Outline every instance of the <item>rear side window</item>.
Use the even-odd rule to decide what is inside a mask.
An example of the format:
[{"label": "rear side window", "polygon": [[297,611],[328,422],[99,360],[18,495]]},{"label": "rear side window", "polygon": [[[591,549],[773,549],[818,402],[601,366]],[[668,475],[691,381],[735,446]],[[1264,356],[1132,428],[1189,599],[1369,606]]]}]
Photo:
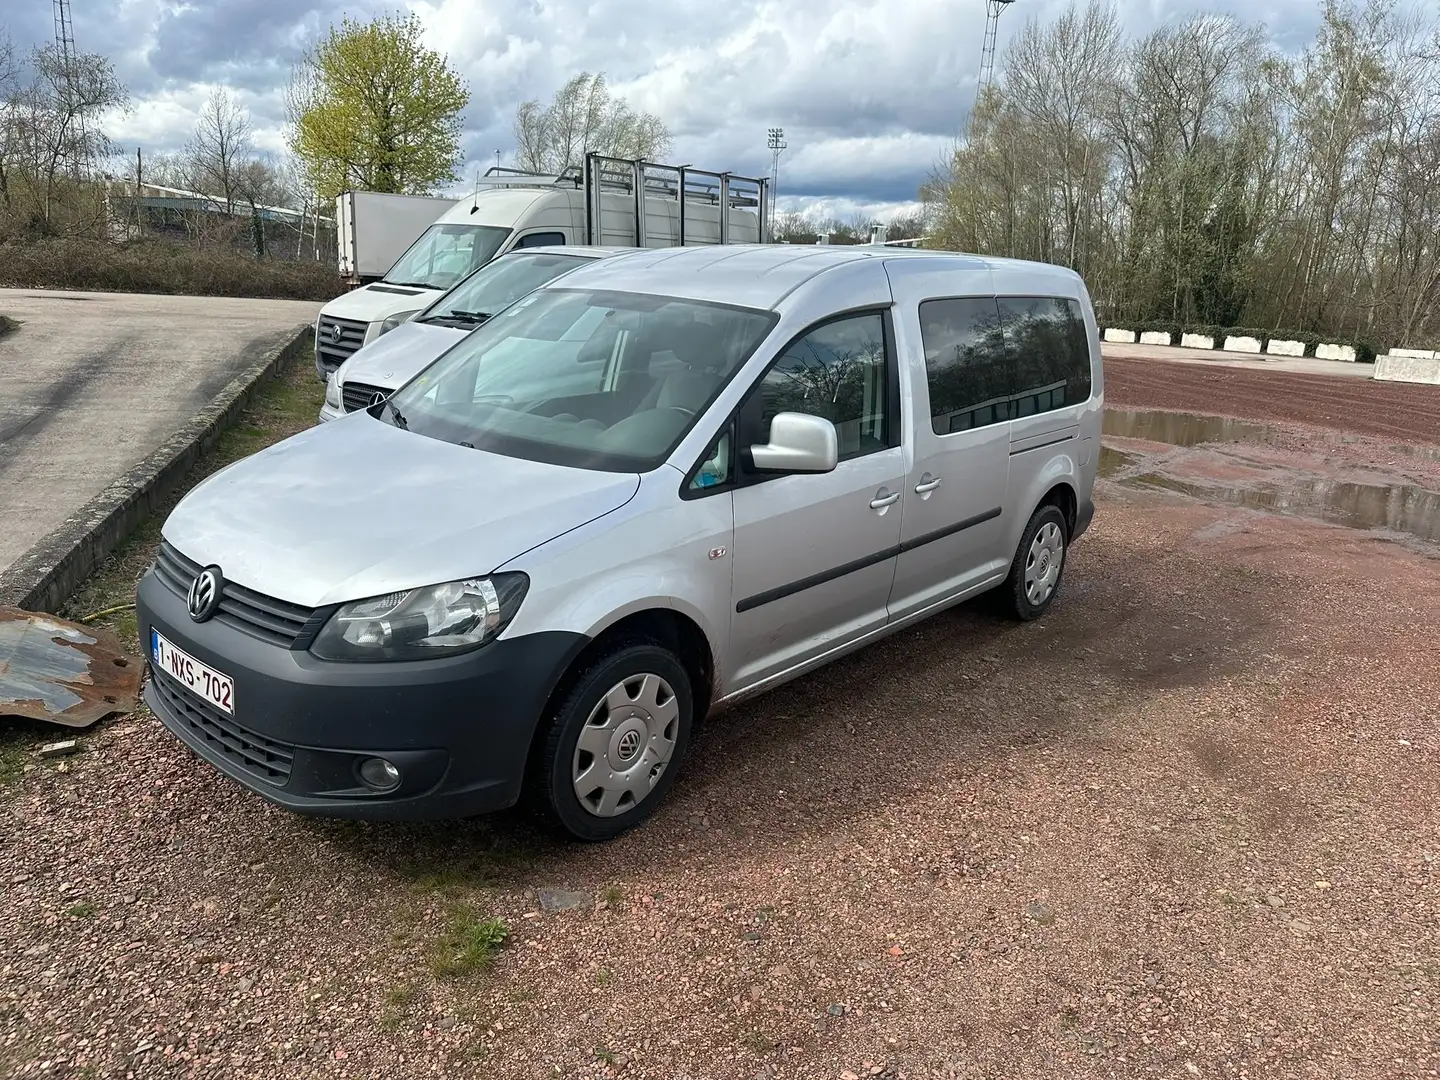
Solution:
[{"label": "rear side window", "polygon": [[1007,354],[999,307],[994,297],[927,300],[919,304],[919,318],[926,363],[933,431],[942,435],[1009,420],[1011,382],[1007,370]]},{"label": "rear side window", "polygon": [[1013,419],[1084,403],[1090,396],[1091,380],[1089,345],[1080,305],[1072,299],[1037,297],[1000,297],[998,301],[1004,328],[1007,362],[1012,382]]},{"label": "rear side window", "polygon": [[562,246],[566,244],[566,239],[563,233],[557,232],[546,232],[542,233],[532,233],[521,238],[515,246],[519,248],[524,248],[548,246]]}]

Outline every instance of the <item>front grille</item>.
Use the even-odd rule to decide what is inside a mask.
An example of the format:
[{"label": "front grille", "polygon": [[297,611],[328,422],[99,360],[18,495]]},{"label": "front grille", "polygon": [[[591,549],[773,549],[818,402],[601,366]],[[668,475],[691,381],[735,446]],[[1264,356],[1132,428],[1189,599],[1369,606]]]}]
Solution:
[{"label": "front grille", "polygon": [[[324,621],[326,612],[284,602],[225,580],[220,605],[213,619],[253,636],[288,649],[307,649]],[[167,542],[162,542],[155,566],[157,577],[178,595],[185,597],[203,567],[183,555]]]},{"label": "front grille", "polygon": [[344,408],[347,413],[364,409],[370,406],[376,394],[388,397],[391,391],[381,387],[360,383],[346,381],[342,387],[342,397]]},{"label": "front grille", "polygon": [[[336,369],[363,345],[368,324],[364,322],[321,316],[316,335],[317,356],[327,375]],[[340,333],[337,341],[335,334],[337,328]]]},{"label": "front grille", "polygon": [[276,786],[284,786],[290,777],[295,749],[293,745],[272,740],[248,730],[181,686],[162,670],[156,670],[153,679],[154,688],[173,718],[187,727],[193,737],[252,775]]}]

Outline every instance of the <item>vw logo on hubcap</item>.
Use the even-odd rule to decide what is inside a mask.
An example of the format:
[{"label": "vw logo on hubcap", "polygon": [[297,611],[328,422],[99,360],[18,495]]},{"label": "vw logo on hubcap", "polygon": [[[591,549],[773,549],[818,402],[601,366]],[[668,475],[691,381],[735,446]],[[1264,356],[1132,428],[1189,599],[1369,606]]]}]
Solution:
[{"label": "vw logo on hubcap", "polygon": [[219,568],[214,565],[203,570],[192,583],[187,596],[187,610],[195,622],[202,622],[212,617],[218,607],[223,589],[223,578]]},{"label": "vw logo on hubcap", "polygon": [[628,761],[634,758],[640,747],[641,737],[637,730],[631,729],[623,734],[617,744],[617,753],[622,761]]}]

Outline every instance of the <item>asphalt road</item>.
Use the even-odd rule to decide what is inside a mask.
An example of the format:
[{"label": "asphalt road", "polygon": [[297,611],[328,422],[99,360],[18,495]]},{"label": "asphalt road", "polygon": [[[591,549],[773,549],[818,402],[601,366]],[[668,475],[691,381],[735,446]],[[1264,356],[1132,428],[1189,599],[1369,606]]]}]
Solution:
[{"label": "asphalt road", "polygon": [[0,572],[107,485],[150,454],[255,359],[248,351],[258,339],[314,321],[321,304],[310,302],[0,289],[0,312],[22,322],[19,331],[0,337],[0,523]]}]

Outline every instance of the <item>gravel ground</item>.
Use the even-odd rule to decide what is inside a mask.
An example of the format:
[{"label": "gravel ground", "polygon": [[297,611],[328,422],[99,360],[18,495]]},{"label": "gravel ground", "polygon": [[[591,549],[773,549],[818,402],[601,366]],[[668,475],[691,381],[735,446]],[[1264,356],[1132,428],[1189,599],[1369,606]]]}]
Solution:
[{"label": "gravel ground", "polygon": [[[223,1077],[608,1076],[717,1078],[1166,1076],[1363,1078],[1438,1075],[1436,1000],[1440,963],[1433,876],[1440,824],[1438,661],[1431,630],[1440,592],[1434,559],[1350,531],[1102,484],[1095,528],[1075,549],[1063,601],[1038,625],[1011,627],[969,607],[943,616],[705,725],[673,799],[649,826],[606,847],[564,847],[510,817],[442,827],[375,827],[309,822],[270,808],[197,764],[146,713],[100,729],[79,758],[35,767],[0,809],[0,936],[0,1072],[8,1076]],[[434,975],[435,944],[468,912],[505,919],[511,936],[489,967],[457,979]]]},{"label": "gravel ground", "polygon": [[1440,387],[1296,373],[1217,367],[1149,360],[1122,359],[1107,355],[1105,362],[1105,392],[1107,405],[1189,411],[1267,421],[1285,421],[1389,439],[1440,445]]}]

